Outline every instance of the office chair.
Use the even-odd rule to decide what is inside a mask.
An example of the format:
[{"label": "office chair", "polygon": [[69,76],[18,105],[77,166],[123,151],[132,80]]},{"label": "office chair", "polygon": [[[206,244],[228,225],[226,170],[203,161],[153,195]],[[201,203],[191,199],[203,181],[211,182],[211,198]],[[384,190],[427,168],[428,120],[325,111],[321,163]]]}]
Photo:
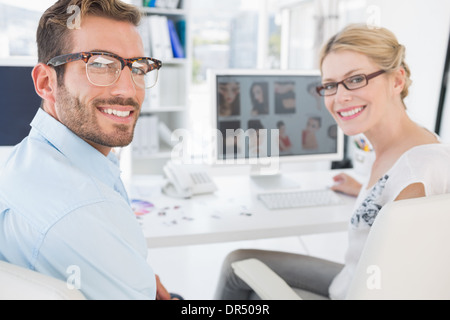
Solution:
[{"label": "office chair", "polygon": [[69,289],[65,282],[37,272],[15,265],[0,260],[0,300],[85,300],[85,298],[79,290],[75,289]]},{"label": "office chair", "polygon": [[[445,300],[450,299],[450,277],[447,272],[450,268],[450,256],[447,244],[450,243],[450,194],[445,194],[398,201],[386,205],[381,209],[372,227],[346,297],[350,300],[362,299],[373,300],[378,299]],[[301,297],[270,269],[260,261],[252,259],[235,262],[232,266],[236,274],[252,288],[261,299],[301,299]]]}]

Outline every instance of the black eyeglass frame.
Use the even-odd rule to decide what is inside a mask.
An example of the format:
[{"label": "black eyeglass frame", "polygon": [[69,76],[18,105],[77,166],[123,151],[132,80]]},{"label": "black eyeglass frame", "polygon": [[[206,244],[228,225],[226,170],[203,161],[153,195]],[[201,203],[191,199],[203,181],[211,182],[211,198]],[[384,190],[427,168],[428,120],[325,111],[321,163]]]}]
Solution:
[{"label": "black eyeglass frame", "polygon": [[[87,64],[90,58],[98,55],[111,57],[117,59],[121,64],[121,71],[127,66],[132,70],[134,62],[138,61],[147,60],[154,62],[154,64],[149,65],[149,69],[146,74],[154,70],[159,70],[162,66],[162,62],[157,59],[149,57],[123,58],[115,54],[107,52],[79,52],[77,53],[65,54],[51,58],[47,63],[48,66],[56,67],[72,62],[80,60],[84,61]],[[104,86],[109,86],[115,83],[119,77],[111,84]]]},{"label": "black eyeglass frame", "polygon": [[[370,80],[386,72],[385,70],[380,70],[378,71],[367,75],[363,74],[354,75],[343,80],[338,82],[330,82],[316,87],[316,92],[321,96],[331,96],[336,94],[338,89],[339,84],[341,84],[348,90],[356,90],[364,87],[368,85],[369,80]],[[357,77],[361,77],[362,76],[366,80],[365,84],[360,86],[356,88],[350,88],[344,83],[350,79]],[[334,92],[330,94],[324,94],[320,92],[325,89],[326,86],[331,84],[335,85],[335,92]]]}]

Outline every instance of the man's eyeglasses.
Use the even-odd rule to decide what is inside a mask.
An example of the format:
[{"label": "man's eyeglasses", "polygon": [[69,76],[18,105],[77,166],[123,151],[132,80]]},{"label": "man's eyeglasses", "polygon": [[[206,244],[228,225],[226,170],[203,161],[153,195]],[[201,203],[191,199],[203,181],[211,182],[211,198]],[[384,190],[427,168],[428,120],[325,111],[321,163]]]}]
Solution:
[{"label": "man's eyeglasses", "polygon": [[94,85],[99,86],[109,86],[115,83],[120,76],[121,72],[126,65],[130,68],[133,81],[139,87],[147,89],[152,87],[156,84],[158,77],[158,72],[162,65],[162,62],[156,59],[147,57],[141,57],[126,59],[114,54],[105,52],[82,52],[58,56],[49,60],[47,64],[56,67],[74,61],[83,60],[86,64],[86,72],[88,80]]},{"label": "man's eyeglasses", "polygon": [[384,73],[384,70],[381,70],[368,75],[363,74],[357,75],[352,76],[343,80],[339,82],[332,82],[326,83],[316,88],[317,93],[322,96],[329,96],[333,95],[337,93],[338,85],[341,84],[348,90],[355,90],[364,87],[368,85],[368,81],[373,78]]}]

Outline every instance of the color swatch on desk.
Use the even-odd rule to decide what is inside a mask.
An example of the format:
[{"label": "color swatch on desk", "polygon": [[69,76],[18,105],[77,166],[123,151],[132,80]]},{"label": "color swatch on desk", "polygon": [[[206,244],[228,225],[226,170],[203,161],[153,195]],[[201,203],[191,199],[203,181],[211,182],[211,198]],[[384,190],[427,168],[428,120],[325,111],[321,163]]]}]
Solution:
[{"label": "color swatch on desk", "polygon": [[131,200],[131,205],[134,212],[136,216],[141,216],[150,213],[154,207],[155,206],[151,203],[147,201],[135,199]]}]

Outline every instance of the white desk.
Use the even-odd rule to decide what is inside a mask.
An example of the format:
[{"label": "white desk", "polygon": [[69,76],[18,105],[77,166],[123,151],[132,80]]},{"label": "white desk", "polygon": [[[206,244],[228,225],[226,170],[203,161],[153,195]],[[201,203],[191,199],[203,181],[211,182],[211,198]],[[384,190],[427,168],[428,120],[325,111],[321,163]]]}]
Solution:
[{"label": "white desk", "polygon": [[[195,196],[190,199],[180,199],[170,198],[162,194],[160,190],[162,178],[158,176],[139,176],[133,177],[132,185],[129,189],[130,198],[149,201],[155,205],[150,212],[139,217],[149,248],[200,244],[280,237],[297,236],[317,233],[343,231],[347,229],[355,198],[347,196],[340,195],[344,200],[344,205],[277,210],[268,210],[256,197],[256,192],[261,191],[249,176],[236,175],[234,176],[215,176],[214,178],[219,190],[212,194]],[[328,171],[289,173],[289,178],[299,181],[302,188],[307,189],[323,188],[332,184],[332,178],[337,172]]]}]

